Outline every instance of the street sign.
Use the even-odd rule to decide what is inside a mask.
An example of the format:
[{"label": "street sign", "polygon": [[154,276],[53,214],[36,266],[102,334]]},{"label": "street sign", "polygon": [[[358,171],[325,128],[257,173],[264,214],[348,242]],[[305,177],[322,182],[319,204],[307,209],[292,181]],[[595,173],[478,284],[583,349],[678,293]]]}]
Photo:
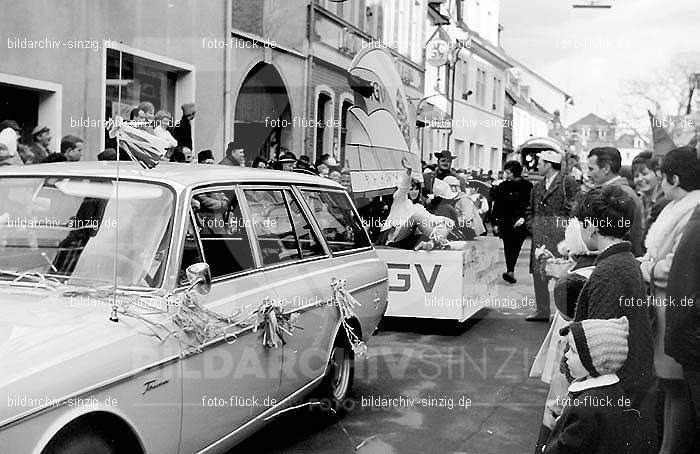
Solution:
[{"label": "street sign", "polygon": [[446,63],[448,59],[449,49],[449,42],[442,40],[434,40],[427,43],[426,54],[426,59],[427,63],[433,66],[437,67],[442,66]]}]

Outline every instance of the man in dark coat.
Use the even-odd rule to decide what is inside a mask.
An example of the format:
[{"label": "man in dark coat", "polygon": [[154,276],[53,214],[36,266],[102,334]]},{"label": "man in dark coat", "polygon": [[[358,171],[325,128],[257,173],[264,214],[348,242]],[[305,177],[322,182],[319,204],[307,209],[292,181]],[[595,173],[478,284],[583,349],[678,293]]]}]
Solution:
[{"label": "man in dark coat", "polygon": [[543,245],[557,258],[559,255],[557,245],[563,240],[567,221],[570,215],[572,203],[579,190],[579,185],[576,180],[561,173],[561,166],[562,154],[554,150],[545,150],[540,153],[538,164],[538,173],[544,178],[535,185],[531,192],[529,205],[526,211],[526,217],[518,219],[513,226],[517,227],[525,223],[532,235],[532,241],[530,257],[530,271],[533,275],[535,298],[537,310],[534,314],[525,319],[529,321],[548,321],[550,314],[550,298],[548,286],[548,278],[540,267],[535,256],[535,249]]},{"label": "man in dark coat", "polygon": [[[187,148],[191,154],[192,146],[192,136],[191,123],[194,119],[196,114],[195,105],[194,103],[185,103],[181,107],[183,113],[180,120],[173,128],[171,132],[172,135],[177,141],[179,148]],[[186,154],[189,152],[182,151]]]},{"label": "man in dark coat", "polygon": [[225,152],[225,157],[219,163],[219,165],[238,166],[245,166],[245,153],[243,148],[237,147],[234,142],[230,142],[227,144],[227,148]]},{"label": "man in dark coat", "polygon": [[433,192],[433,183],[435,179],[443,180],[447,176],[455,176],[460,182],[460,187],[461,191],[465,191],[466,185],[464,181],[452,167],[452,162],[456,157],[448,150],[444,150],[438,153],[434,153],[434,155],[438,160],[438,164],[436,170],[431,174],[426,174],[424,178],[423,195],[426,197]]},{"label": "man in dark coat", "polygon": [[667,290],[666,324],[665,345],[665,352],[682,365],[685,380],[688,385],[697,416],[700,417],[700,206],[695,210],[677,247],[669,274]]}]

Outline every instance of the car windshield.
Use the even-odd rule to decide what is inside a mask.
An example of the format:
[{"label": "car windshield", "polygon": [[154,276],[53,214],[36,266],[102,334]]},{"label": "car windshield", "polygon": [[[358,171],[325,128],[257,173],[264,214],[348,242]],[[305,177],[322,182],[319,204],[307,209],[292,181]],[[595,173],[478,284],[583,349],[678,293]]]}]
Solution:
[{"label": "car windshield", "polygon": [[160,287],[164,273],[172,224],[173,192],[164,186],[150,183],[112,180],[105,178],[67,177],[24,178],[8,177],[0,178],[0,270],[10,273],[0,274],[0,280],[12,279],[11,274],[30,272],[56,277],[70,285],[114,284],[115,276],[118,287]]}]

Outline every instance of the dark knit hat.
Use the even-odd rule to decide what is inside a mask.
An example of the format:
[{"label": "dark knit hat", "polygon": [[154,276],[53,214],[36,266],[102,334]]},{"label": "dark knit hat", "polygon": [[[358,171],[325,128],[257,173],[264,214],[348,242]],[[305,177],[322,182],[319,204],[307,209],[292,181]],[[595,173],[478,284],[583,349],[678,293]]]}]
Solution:
[{"label": "dark knit hat", "polygon": [[572,323],[558,332],[563,336],[570,334],[574,341],[581,362],[592,377],[616,373],[623,365],[627,359],[628,347],[629,323],[627,317],[624,316],[620,318],[604,320],[600,319],[591,319]]},{"label": "dark knit hat", "polygon": [[99,161],[116,161],[117,157],[116,149],[112,148],[107,148],[97,155],[98,162]]},{"label": "dark knit hat", "polygon": [[206,149],[208,150],[203,150],[198,153],[198,163],[202,163],[209,159],[214,160],[213,154],[212,150]]}]

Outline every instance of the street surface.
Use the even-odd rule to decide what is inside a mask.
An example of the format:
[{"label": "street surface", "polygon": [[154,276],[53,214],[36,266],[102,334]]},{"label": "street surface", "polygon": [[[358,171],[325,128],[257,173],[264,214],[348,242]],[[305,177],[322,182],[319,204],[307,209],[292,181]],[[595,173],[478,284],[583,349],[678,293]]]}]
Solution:
[{"label": "street surface", "polygon": [[[526,323],[523,317],[532,310],[532,283],[528,270],[529,240],[522,250],[516,269],[517,284],[511,285],[499,279],[494,300],[481,319],[455,330],[453,324],[412,319],[393,319],[385,323],[369,344],[369,358],[358,361],[349,413],[340,421],[328,412],[303,409],[287,412],[230,452],[280,453],[364,453],[519,454],[532,452],[540,426],[547,389],[542,381],[528,377],[531,363],[548,328],[547,323]],[[505,268],[501,249],[499,266]]]}]

